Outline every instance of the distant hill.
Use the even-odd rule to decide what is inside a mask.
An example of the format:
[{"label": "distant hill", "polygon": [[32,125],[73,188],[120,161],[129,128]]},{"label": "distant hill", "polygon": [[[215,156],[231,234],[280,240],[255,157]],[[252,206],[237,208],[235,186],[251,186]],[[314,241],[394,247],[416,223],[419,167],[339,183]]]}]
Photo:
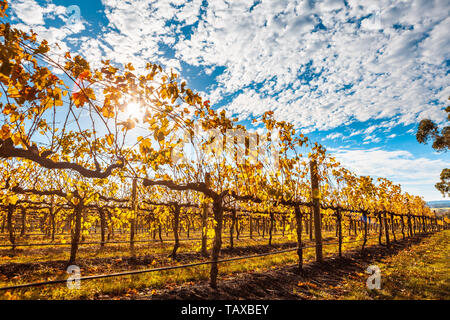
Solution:
[{"label": "distant hill", "polygon": [[441,200],[437,201],[428,201],[427,204],[430,208],[450,208],[450,200]]}]

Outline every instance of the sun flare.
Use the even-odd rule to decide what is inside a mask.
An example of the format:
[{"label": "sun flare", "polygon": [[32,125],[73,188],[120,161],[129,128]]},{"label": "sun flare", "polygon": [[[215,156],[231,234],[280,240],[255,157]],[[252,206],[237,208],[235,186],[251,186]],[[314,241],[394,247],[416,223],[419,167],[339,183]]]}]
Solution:
[{"label": "sun flare", "polygon": [[143,108],[140,104],[133,102],[129,102],[131,103],[128,103],[125,109],[125,111],[128,115],[133,116],[138,116],[141,114],[143,114]]},{"label": "sun flare", "polygon": [[126,105],[126,106],[124,110],[124,114],[127,118],[131,118],[138,122],[142,122],[146,113],[146,108],[139,103],[135,102],[131,102]]}]

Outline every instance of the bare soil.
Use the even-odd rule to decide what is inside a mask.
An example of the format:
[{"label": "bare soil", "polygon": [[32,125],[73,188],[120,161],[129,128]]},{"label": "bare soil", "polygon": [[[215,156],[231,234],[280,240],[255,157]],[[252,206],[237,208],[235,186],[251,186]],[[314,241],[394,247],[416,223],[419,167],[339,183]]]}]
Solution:
[{"label": "bare soil", "polygon": [[[207,281],[191,284],[186,284],[170,289],[163,289],[151,294],[149,289],[137,295],[132,295],[116,297],[122,299],[169,299],[192,300],[212,299],[217,300],[266,299],[270,300],[315,299],[316,297],[311,289],[325,291],[332,296],[338,297],[342,292],[339,286],[347,275],[354,273],[363,273],[370,264],[383,258],[394,255],[400,251],[420,242],[430,235],[421,235],[410,239],[402,240],[392,243],[390,247],[379,245],[367,247],[365,251],[355,250],[344,252],[342,258],[335,255],[325,259],[322,263],[314,262],[305,264],[302,272],[299,271],[296,265],[283,266],[278,268],[262,272],[243,273],[219,281],[217,290],[212,289]],[[368,276],[367,274],[361,281],[365,281]]]}]

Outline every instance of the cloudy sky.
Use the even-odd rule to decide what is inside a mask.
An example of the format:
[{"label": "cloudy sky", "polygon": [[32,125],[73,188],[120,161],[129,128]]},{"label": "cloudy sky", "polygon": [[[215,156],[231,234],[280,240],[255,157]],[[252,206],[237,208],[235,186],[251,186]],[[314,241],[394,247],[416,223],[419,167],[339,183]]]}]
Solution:
[{"label": "cloudy sky", "polygon": [[423,196],[425,200],[439,200],[443,197],[433,186],[442,168],[450,163],[450,154],[438,154],[428,145],[419,145],[414,138],[419,119],[430,118],[442,124],[446,116],[444,109],[449,104],[450,28],[450,0],[382,0],[378,1],[346,0],[264,0],[260,1],[230,0],[199,1],[159,0],[10,0],[9,20],[20,29],[33,29],[52,43],[57,43],[61,49],[79,53],[95,65],[105,58],[119,64],[132,62],[139,68],[149,61],[174,69],[217,108],[221,108],[245,121],[257,117],[267,110],[272,110],[278,119],[290,121],[311,138],[321,143],[349,168],[360,174],[386,177],[402,185],[405,191]]}]

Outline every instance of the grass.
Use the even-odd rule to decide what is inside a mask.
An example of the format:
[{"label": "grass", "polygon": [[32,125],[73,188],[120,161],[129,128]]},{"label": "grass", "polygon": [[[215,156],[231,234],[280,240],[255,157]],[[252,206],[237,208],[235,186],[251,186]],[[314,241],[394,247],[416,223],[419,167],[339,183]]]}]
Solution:
[{"label": "grass", "polygon": [[[81,289],[77,290],[69,290],[65,285],[47,286],[38,287],[27,289],[15,290],[11,292],[0,292],[0,299],[94,299],[97,297],[113,298],[118,295],[129,295],[136,294],[140,291],[146,289],[147,293],[162,288],[170,288],[183,283],[191,283],[209,278],[209,265],[166,271],[162,271],[130,276],[94,280],[90,281],[82,282]],[[286,253],[223,263],[219,265],[219,278],[224,279],[238,273],[247,272],[259,272],[291,264],[297,264],[297,256],[295,252]],[[337,244],[323,246],[323,253],[325,256],[337,253]],[[309,248],[304,250],[304,262],[314,260],[315,248]],[[360,242],[345,244],[345,249],[352,249],[360,246]],[[246,239],[245,243],[255,245],[258,241]],[[58,278],[65,279],[68,275],[60,271]],[[376,243],[377,239],[369,239],[368,245]],[[41,276],[48,275],[48,272],[44,272]],[[85,270],[82,270],[82,275],[86,275]],[[171,266],[178,263],[172,262]],[[266,244],[267,239],[263,240]],[[149,267],[157,267],[158,265]]]},{"label": "grass", "polygon": [[[347,276],[342,285],[340,294],[331,298],[337,299],[376,299],[425,300],[429,299],[438,300],[450,300],[450,278],[449,274],[450,268],[450,229],[442,232],[436,233],[429,237],[424,239],[420,244],[414,245],[394,255],[372,263],[380,268],[381,272],[381,289],[368,290],[366,286],[366,280],[368,276],[362,269],[361,272]],[[330,298],[326,296],[322,294],[322,298]]]},{"label": "grass", "polygon": [[[5,262],[10,263],[31,263],[64,260],[68,260],[70,255],[70,245],[65,246],[45,246],[23,247],[17,247],[13,254],[9,246],[0,248],[0,264]],[[77,256],[80,260],[92,258],[117,258],[130,256],[129,245],[127,241],[127,235],[121,234],[116,236],[115,241],[126,241],[123,243],[107,243],[103,249],[100,249],[98,244],[94,245],[80,245]],[[161,254],[169,254],[173,247],[173,239],[169,238],[163,237],[164,242],[152,241],[143,243],[135,242],[135,252],[137,256],[141,256],[150,254],[154,255]],[[199,251],[201,244],[201,240],[190,240],[188,241],[180,241],[180,246],[177,252],[179,253],[195,251]],[[259,236],[255,234],[254,239],[249,239],[247,233],[240,240],[234,240],[237,247],[242,244],[247,245],[267,244],[268,240],[268,235],[263,239]],[[25,241],[18,241],[16,242],[36,243],[51,242],[47,239],[42,238]],[[273,236],[273,243],[281,243],[285,241],[279,234]],[[228,235],[223,236],[224,248],[229,244]],[[96,237],[88,237],[84,242],[99,241]],[[149,235],[146,237],[137,237],[137,240],[150,239]],[[201,234],[195,234],[190,237],[198,239]],[[209,247],[213,244],[210,238],[208,241]],[[9,244],[5,240],[2,244]],[[58,238],[56,242],[60,242]]]}]

